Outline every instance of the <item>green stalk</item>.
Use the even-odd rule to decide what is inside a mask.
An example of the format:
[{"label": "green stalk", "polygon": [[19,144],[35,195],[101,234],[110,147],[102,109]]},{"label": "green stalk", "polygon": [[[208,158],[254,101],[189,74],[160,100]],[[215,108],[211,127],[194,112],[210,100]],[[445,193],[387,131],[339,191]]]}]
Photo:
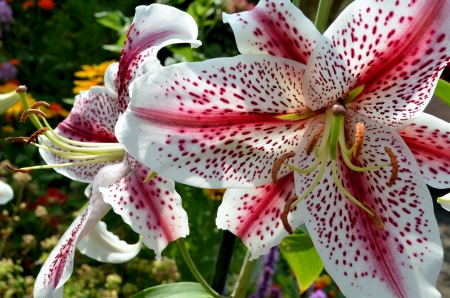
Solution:
[{"label": "green stalk", "polygon": [[190,255],[187,249],[183,238],[178,238],[180,239],[176,240],[183,257],[191,272],[194,276],[195,278],[204,289],[215,298],[226,298],[226,296],[223,296],[219,294],[208,285],[199,272],[190,256]]},{"label": "green stalk", "polygon": [[233,298],[244,298],[247,291],[247,289],[253,270],[254,266],[256,263],[256,261],[249,261],[249,259],[251,254],[249,250],[247,250],[247,253],[245,257],[243,265],[235,286],[234,291],[232,295]]},{"label": "green stalk", "polygon": [[222,293],[225,286],[230,264],[233,253],[234,246],[236,238],[234,234],[227,230],[223,230],[218,252],[214,268],[213,276],[211,280],[211,287],[219,293]]},{"label": "green stalk", "polygon": [[327,24],[331,8],[332,0],[320,0],[316,17],[315,25],[319,32],[322,34],[324,33],[327,27]]}]

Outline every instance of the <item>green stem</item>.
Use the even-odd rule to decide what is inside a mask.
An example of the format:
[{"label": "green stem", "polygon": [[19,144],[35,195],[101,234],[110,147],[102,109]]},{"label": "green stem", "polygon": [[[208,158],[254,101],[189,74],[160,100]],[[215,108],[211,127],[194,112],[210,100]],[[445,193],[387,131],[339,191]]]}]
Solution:
[{"label": "green stem", "polygon": [[210,287],[203,278],[193,262],[187,249],[183,238],[178,238],[180,239],[176,240],[177,243],[185,261],[194,277],[205,290],[215,298],[226,298],[226,296],[223,296],[219,294]]},{"label": "green stem", "polygon": [[322,34],[324,33],[327,27],[327,24],[331,8],[332,0],[320,0],[319,4],[316,18],[315,25],[319,32]]},{"label": "green stem", "polygon": [[227,230],[223,230],[219,248],[214,269],[213,276],[211,280],[211,287],[219,293],[222,293],[225,286],[230,264],[233,253],[234,245],[236,238],[234,234]]},{"label": "green stem", "polygon": [[249,261],[250,256],[251,254],[249,250],[248,250],[244,260],[244,264],[243,265],[235,286],[234,291],[232,295],[233,298],[241,298],[245,297],[250,278],[252,274],[254,266],[256,263],[256,261]]}]

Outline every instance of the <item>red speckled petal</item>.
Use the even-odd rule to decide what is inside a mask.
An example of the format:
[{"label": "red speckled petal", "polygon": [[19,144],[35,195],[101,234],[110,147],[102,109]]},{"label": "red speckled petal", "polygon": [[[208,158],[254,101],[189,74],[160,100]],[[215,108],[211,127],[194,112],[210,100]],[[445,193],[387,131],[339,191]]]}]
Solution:
[{"label": "red speckled petal", "polygon": [[[339,179],[347,190],[359,200],[372,206],[384,221],[384,230],[378,230],[369,215],[342,194],[334,183],[331,173],[330,160],[320,183],[308,197],[300,203],[300,209],[309,232],[327,270],[346,297],[441,297],[435,286],[442,263],[443,253],[437,225],[434,215],[431,197],[421,176],[413,156],[397,133],[390,128],[349,111],[347,125],[351,136],[354,132],[353,126],[358,122],[364,123],[366,128],[365,146],[360,157],[352,162],[361,166],[369,166],[389,162],[389,158],[384,151],[384,146],[390,147],[398,159],[399,165],[398,179],[392,187],[386,186],[390,176],[390,167],[363,173],[352,171],[346,166],[341,157],[337,160],[337,170]],[[301,194],[310,182],[308,175],[295,173],[297,193]]]},{"label": "red speckled petal", "polygon": [[[268,253],[271,247],[279,244],[284,237],[288,235],[282,224],[281,217],[286,201],[295,194],[294,175],[292,173],[278,180],[276,184],[271,183],[257,188],[243,189],[228,189],[225,193],[221,206],[219,207],[216,222],[218,228],[229,230],[240,238],[251,252],[251,260],[256,259],[260,256]],[[302,224],[303,220],[297,207],[294,207],[288,216],[289,222],[293,229]]]},{"label": "red speckled petal", "polygon": [[175,183],[160,176],[156,176],[147,182],[143,182],[152,171],[140,163],[131,161],[133,170],[129,172],[127,176],[108,188],[102,188],[103,197],[106,202],[112,205],[113,209],[117,214],[121,215],[124,222],[130,225],[132,229],[143,236],[143,241],[146,246],[154,250],[157,259],[161,259],[161,253],[168,243],[177,239],[188,235],[189,231],[187,214],[182,207],[181,202],[181,198],[175,190]]},{"label": "red speckled petal", "polygon": [[302,12],[289,1],[285,0],[261,0],[255,8],[250,11],[233,14],[223,14],[223,21],[231,25],[236,38],[238,48],[241,54],[266,54],[291,59],[305,64],[314,48],[316,42],[321,35],[309,19],[304,16]]},{"label": "red speckled petal", "polygon": [[136,8],[136,13],[132,24],[128,32],[119,65],[117,76],[115,82],[123,113],[129,101],[128,86],[134,79],[148,71],[148,68],[139,68],[149,59],[155,59],[157,53],[159,49],[170,44],[181,43],[190,43],[193,47],[197,47],[201,45],[200,41],[196,40],[198,32],[197,26],[194,20],[190,15],[175,8],[169,6],[157,4],[153,4],[149,6],[140,6]]},{"label": "red speckled petal", "polygon": [[330,105],[337,99],[358,86],[364,85],[365,89],[350,105],[361,114],[396,128],[422,111],[430,100],[440,73],[449,61],[450,41],[449,26],[450,2],[445,0],[425,0],[415,1],[409,0],[371,1],[355,1],[344,11],[319,40],[315,49],[308,62],[303,89],[308,102],[314,109]]},{"label": "red speckled petal", "polygon": [[412,119],[409,125],[401,129],[399,133],[415,157],[424,179],[427,184],[435,188],[450,188],[450,124],[440,119],[428,114],[423,113],[419,116]]},{"label": "red speckled petal", "polygon": [[100,187],[107,186],[113,183],[125,175],[130,169],[126,162],[103,168],[96,177],[92,189],[92,195],[88,205],[74,221],[61,238],[55,248],[54,248],[45,262],[36,280],[34,291],[34,298],[63,297],[63,285],[69,278],[73,270],[73,263],[75,252],[75,247],[81,238],[88,233],[93,226],[110,210],[111,206],[107,204],[102,200],[102,194],[98,191]]},{"label": "red speckled petal", "polygon": [[[74,105],[68,117],[58,125],[58,127],[54,130],[64,137],[77,141],[105,143],[116,143],[118,142],[114,134],[114,129],[119,113],[118,99],[116,94],[103,87],[93,87],[89,91],[80,93],[77,97]],[[72,179],[83,182],[92,182],[95,176],[102,167],[112,164],[111,162],[72,167],[60,168],[54,168],[57,172]],[[43,149],[39,149],[40,154],[47,164],[56,164],[74,162],[74,161],[63,158]],[[45,136],[41,136],[49,145],[51,144]],[[61,148],[52,145],[53,148],[60,150]]]},{"label": "red speckled petal", "polygon": [[[281,154],[291,151],[295,151],[301,139],[304,123],[308,121],[281,121],[274,116],[286,113],[300,112],[306,109],[299,85],[303,75],[304,65],[291,60],[265,55],[242,55],[236,57],[211,60],[199,63],[186,63],[163,68],[136,80],[131,86],[132,101],[126,113],[120,118],[116,128],[117,137],[131,155],[163,176],[183,183],[207,188],[242,187],[258,186],[271,182],[270,173],[274,162]],[[282,169],[279,177],[286,175],[289,171]]]},{"label": "red speckled petal", "polygon": [[102,87],[93,87],[88,91],[83,91],[77,96],[73,107],[68,117],[58,125],[57,130],[61,135],[72,140],[87,142],[112,143],[117,143],[114,133],[114,128],[119,115],[119,104],[117,95],[106,88]]}]

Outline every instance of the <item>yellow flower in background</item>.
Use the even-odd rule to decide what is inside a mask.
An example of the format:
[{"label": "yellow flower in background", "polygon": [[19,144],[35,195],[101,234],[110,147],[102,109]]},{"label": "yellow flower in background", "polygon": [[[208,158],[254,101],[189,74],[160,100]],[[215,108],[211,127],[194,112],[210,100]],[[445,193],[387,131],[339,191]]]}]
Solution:
[{"label": "yellow flower in background", "polygon": [[8,82],[3,85],[0,85],[0,94],[5,94],[14,91],[19,85],[14,82]]},{"label": "yellow flower in background", "polygon": [[322,289],[327,286],[331,284],[331,277],[327,274],[323,274],[316,278],[316,282],[314,288],[317,289]]},{"label": "yellow flower in background", "polygon": [[[19,118],[22,113],[24,110],[21,101],[19,101],[7,109],[5,113],[7,117],[14,118]],[[37,101],[32,97],[33,96],[29,93],[26,94],[28,103],[31,105]],[[12,89],[15,90],[15,89],[16,88]]]},{"label": "yellow flower in background", "polygon": [[74,80],[75,87],[73,90],[74,93],[77,94],[81,91],[85,90],[89,90],[90,87],[97,86],[104,86],[104,75],[109,65],[117,61],[112,60],[110,61],[106,61],[100,64],[88,65],[82,65],[82,70],[75,72],[75,76],[84,80]]},{"label": "yellow flower in background", "polygon": [[211,200],[216,201],[221,201],[226,190],[227,189],[204,189],[204,192]]}]

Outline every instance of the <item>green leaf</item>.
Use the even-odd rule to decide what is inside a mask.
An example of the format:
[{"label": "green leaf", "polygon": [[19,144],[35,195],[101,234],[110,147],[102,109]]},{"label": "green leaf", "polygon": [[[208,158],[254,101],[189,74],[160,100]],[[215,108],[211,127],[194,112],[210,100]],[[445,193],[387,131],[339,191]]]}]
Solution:
[{"label": "green leaf", "polygon": [[295,274],[300,288],[300,292],[302,293],[307,290],[323,270],[323,264],[317,252],[309,235],[305,234],[294,234],[284,238],[281,244],[280,249],[283,256]]},{"label": "green leaf", "polygon": [[449,106],[450,106],[450,83],[447,82],[441,79],[439,79],[437,86],[435,90],[434,95],[436,96]]},{"label": "green leaf", "polygon": [[180,282],[176,283],[161,285],[149,288],[138,293],[132,296],[131,298],[194,298],[209,298],[214,297],[206,291],[200,284],[192,282]]},{"label": "green leaf", "polygon": [[97,22],[106,27],[112,29],[116,31],[121,31],[126,23],[129,22],[129,18],[125,17],[120,11],[103,11],[105,12],[101,12],[95,13],[95,17],[97,18]]}]

